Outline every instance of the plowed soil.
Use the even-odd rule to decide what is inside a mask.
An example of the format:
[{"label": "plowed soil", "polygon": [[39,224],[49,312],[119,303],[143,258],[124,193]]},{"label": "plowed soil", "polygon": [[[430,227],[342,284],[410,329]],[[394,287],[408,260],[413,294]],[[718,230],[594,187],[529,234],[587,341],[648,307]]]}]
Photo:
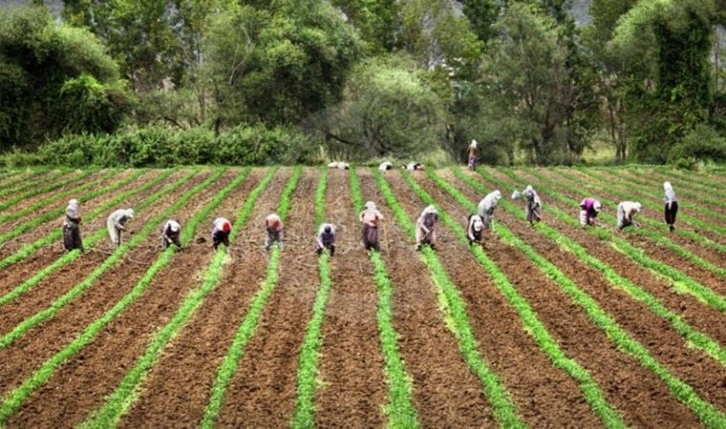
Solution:
[{"label": "plowed soil", "polygon": [[[8,417],[0,418],[0,426],[11,428],[61,428],[77,426],[102,405],[141,356],[158,330],[171,320],[188,294],[200,286],[214,255],[209,235],[213,219],[222,215],[234,221],[247,198],[269,170],[257,168],[207,216],[183,250],[173,254],[172,262],[157,273],[142,295],[99,331],[96,337],[64,363]],[[127,428],[198,427],[223,359],[267,274],[268,255],[264,250],[264,216],[276,211],[292,168],[280,168],[260,196],[246,224],[232,226],[239,232],[228,251],[218,283],[155,361],[118,425]],[[363,207],[353,207],[347,171],[329,170],[325,220],[337,225],[337,252],[330,262],[332,284],[323,322],[315,399],[315,422],[318,427],[385,427],[390,397],[376,315],[379,299],[369,255],[362,248],[358,214]],[[382,254],[393,288],[393,323],[404,368],[411,381],[413,403],[422,427],[499,427],[481,380],[463,359],[458,340],[450,328],[432,276],[405,229],[397,223],[369,169],[357,169],[364,200],[376,201],[386,220],[381,230]],[[226,393],[216,425],[220,427],[287,427],[294,414],[300,349],[320,282],[314,244],[316,231],[314,205],[320,170],[305,168],[292,196],[278,281],[263,308],[257,328],[248,343]],[[575,380],[549,360],[489,275],[451,231],[440,222],[436,254],[463,300],[480,357],[504,385],[521,419],[530,427],[603,427]],[[693,412],[678,400],[659,377],[617,347],[567,294],[520,251],[490,234],[483,245],[486,253],[528,303],[564,353],[590,373],[608,401],[631,427],[685,428],[704,427]],[[690,386],[698,396],[726,414],[726,368],[687,342],[672,326],[579,259],[524,222],[523,211],[512,214],[499,207],[494,218],[564,273],[671,374]],[[0,415],[6,396],[127,294],[157,259],[161,247],[157,228],[101,275],[83,293],[0,351]],[[726,347],[725,315],[688,295],[676,293],[674,286],[587,232],[548,215],[547,207],[555,206],[577,217],[576,211],[542,193],[545,222],[646,291],[692,327]],[[101,266],[112,250],[106,237],[95,246],[18,297],[0,307],[0,337],[43,310]],[[640,236],[624,233],[619,235],[657,260],[682,271],[722,296],[726,293],[723,278]],[[64,255],[59,241],[0,271],[0,297],[6,294]],[[129,224],[131,237],[188,190],[213,173],[205,168],[184,185],[139,212]],[[233,167],[172,215],[184,225],[242,170]],[[384,176],[410,220],[414,222],[425,205],[395,169]],[[420,171],[412,175],[448,214],[465,226],[468,211]],[[47,222],[0,245],[0,259],[59,229],[60,219]],[[726,266],[723,255],[687,238],[664,232],[674,243],[720,267]],[[119,193],[136,188],[162,172],[150,171],[114,192],[105,193],[83,204],[83,213],[92,212]],[[18,202],[2,213],[12,213],[101,176],[103,171],[63,188]],[[163,187],[184,177],[191,170],[182,168],[157,185],[118,204],[133,207]],[[573,183],[550,169],[541,173],[558,180],[557,192],[576,201],[584,197]],[[438,173],[475,204],[484,197],[445,169]],[[104,215],[83,220],[83,237],[106,229]],[[17,180],[31,180],[31,172],[0,177],[0,189],[11,189]],[[493,168],[490,172],[505,185],[504,198],[521,186]],[[20,219],[26,221],[67,204],[64,198]],[[125,170],[97,184],[103,189],[134,173]],[[602,199],[616,201],[605,184],[591,179]],[[0,222],[0,233],[17,228],[19,220]],[[658,182],[652,201],[660,202],[662,182]],[[474,173],[470,175],[488,188],[495,186]],[[642,214],[661,223],[662,212]],[[679,196],[698,197],[683,186]],[[60,180],[78,173],[68,171],[52,180]],[[536,184],[536,178],[517,171],[520,176]],[[693,216],[723,226],[717,219]]]}]

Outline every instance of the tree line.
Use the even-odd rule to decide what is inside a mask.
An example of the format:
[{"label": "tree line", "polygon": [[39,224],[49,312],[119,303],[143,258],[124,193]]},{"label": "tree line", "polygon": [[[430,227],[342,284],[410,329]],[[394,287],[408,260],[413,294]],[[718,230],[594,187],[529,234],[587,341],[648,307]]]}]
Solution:
[{"label": "tree line", "polygon": [[481,162],[507,165],[519,160],[540,165],[579,163],[586,148],[596,143],[612,146],[616,162],[683,163],[726,160],[726,71],[722,59],[724,48],[716,32],[726,24],[726,0],[591,0],[592,23],[578,27],[569,12],[570,0],[247,0],[112,0],[64,0],[61,17],[53,17],[40,0],[27,7],[0,7],[0,150],[40,162],[60,161],[74,165],[166,165],[182,163],[300,163],[332,158],[361,161],[385,157],[461,160],[471,139],[479,141]]}]

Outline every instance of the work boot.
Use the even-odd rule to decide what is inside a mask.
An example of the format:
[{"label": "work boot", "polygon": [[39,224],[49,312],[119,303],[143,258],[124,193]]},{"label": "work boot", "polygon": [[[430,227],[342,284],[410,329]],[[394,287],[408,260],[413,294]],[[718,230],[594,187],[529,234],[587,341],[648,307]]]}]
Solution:
[{"label": "work boot", "polygon": [[333,257],[335,252],[335,246],[330,246],[330,256]]},{"label": "work boot", "polygon": [[675,231],[675,226],[673,225],[669,225],[669,230],[671,233]]}]

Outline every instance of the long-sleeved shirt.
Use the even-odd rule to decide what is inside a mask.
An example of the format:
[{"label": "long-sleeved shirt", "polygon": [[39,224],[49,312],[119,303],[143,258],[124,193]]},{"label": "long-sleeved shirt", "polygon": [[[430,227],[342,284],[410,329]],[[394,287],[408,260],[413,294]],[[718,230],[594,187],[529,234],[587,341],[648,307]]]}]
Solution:
[{"label": "long-sleeved shirt", "polygon": [[81,217],[78,203],[72,203],[67,206],[65,214],[66,216],[66,222],[70,223],[79,224]]},{"label": "long-sleeved shirt", "polygon": [[120,230],[125,229],[124,224],[129,220],[133,218],[134,214],[133,209],[118,209],[112,213],[109,217],[109,222],[113,224],[113,226]]},{"label": "long-sleeved shirt", "polygon": [[438,219],[438,213],[433,205],[430,205],[425,208],[420,215],[417,221],[416,226],[421,230],[428,234],[434,227]]},{"label": "long-sleeved shirt", "polygon": [[541,206],[541,201],[538,195],[531,186],[527,186],[527,187],[523,192],[522,194],[530,205],[539,206]]},{"label": "long-sleeved shirt", "polygon": [[378,222],[383,219],[382,214],[376,209],[367,209],[360,213],[359,218],[361,222],[368,225],[373,227],[377,227]]},{"label": "long-sleeved shirt", "polygon": [[178,237],[181,226],[177,221],[169,219],[165,224],[162,231],[163,236],[166,238]]},{"label": "long-sleeved shirt", "polygon": [[634,215],[640,211],[642,207],[640,203],[629,201],[622,201],[619,205],[622,209],[622,211],[627,220],[632,220],[633,215]]},{"label": "long-sleeved shirt", "polygon": [[[317,240],[318,245],[322,248],[331,245],[335,243],[335,225],[327,223],[323,223],[320,228],[318,233]],[[328,227],[330,232],[325,232]]]},{"label": "long-sleeved shirt", "polygon": [[491,216],[496,208],[501,197],[501,191],[496,190],[486,195],[484,199],[482,199],[478,205],[478,211],[479,216],[485,216],[483,215]]},{"label": "long-sleeved shirt", "polygon": [[[213,229],[212,233],[213,237],[217,232],[223,232],[227,233],[229,232],[231,228],[231,224],[229,220],[225,218],[221,217],[220,218],[216,218],[213,223]],[[227,226],[227,228],[225,228],[225,223]]]},{"label": "long-sleeved shirt", "polygon": [[584,198],[580,204],[580,208],[586,212],[589,217],[594,218],[598,216],[598,211],[595,207],[597,202],[594,198]]},{"label": "long-sleeved shirt", "polygon": [[671,186],[669,182],[664,183],[665,199],[665,203],[669,204],[673,202],[677,201],[676,195],[674,190],[672,186]]}]

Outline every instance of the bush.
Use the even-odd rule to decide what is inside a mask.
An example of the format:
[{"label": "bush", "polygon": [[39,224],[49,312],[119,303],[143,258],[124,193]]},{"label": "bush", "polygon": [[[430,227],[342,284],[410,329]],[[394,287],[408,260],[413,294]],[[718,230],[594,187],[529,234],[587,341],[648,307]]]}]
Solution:
[{"label": "bush", "polygon": [[711,127],[706,125],[698,125],[668,152],[668,162],[684,168],[691,168],[700,163],[706,163],[710,162],[721,163],[726,162],[726,137],[719,135],[719,133]]}]

